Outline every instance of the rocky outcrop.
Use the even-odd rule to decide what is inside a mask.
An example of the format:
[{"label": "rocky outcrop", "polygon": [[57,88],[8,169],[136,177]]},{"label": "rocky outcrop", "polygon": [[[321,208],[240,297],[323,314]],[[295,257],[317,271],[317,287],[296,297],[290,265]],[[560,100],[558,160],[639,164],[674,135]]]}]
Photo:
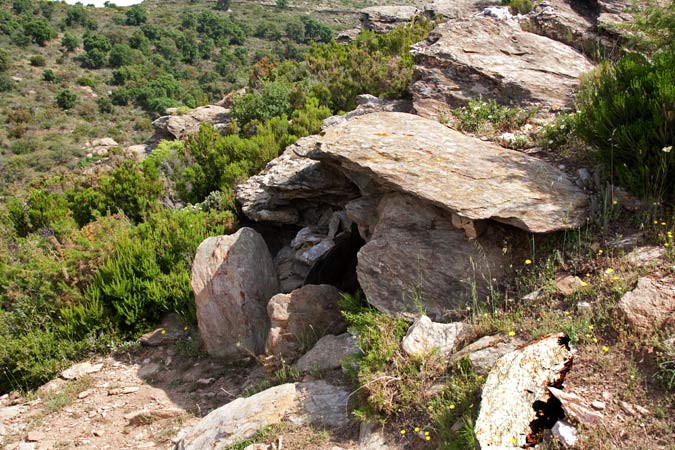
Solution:
[{"label": "rocky outcrop", "polygon": [[416,198],[420,203],[432,205],[471,220],[491,219],[521,228],[527,231],[541,233],[578,227],[585,221],[586,195],[560,171],[543,161],[462,134],[434,121],[410,114],[381,112],[358,117],[342,125],[328,129],[323,136],[317,139],[318,144],[309,154],[312,158],[322,161],[347,175],[360,189],[363,194],[393,191],[403,192]]},{"label": "rocky outcrop", "polygon": [[608,46],[609,42],[598,35],[595,31],[595,23],[598,12],[593,2],[554,0],[549,0],[541,3],[534,2],[534,9],[520,23],[524,30],[544,36],[573,47],[590,56],[601,46]]},{"label": "rocky outcrop", "polygon": [[407,354],[414,357],[420,357],[428,355],[433,351],[437,351],[439,355],[449,355],[469,336],[472,331],[471,325],[462,322],[448,323],[435,323],[427,316],[423,315],[411,326],[401,343],[403,351]]},{"label": "rocky outcrop", "polygon": [[429,316],[439,320],[448,309],[463,307],[470,301],[474,285],[479,299],[484,299],[492,278],[500,278],[503,258],[500,249],[490,240],[469,241],[461,230],[456,229],[452,223],[451,214],[413,197],[400,194],[389,194],[382,199],[377,210],[379,219],[370,240],[358,253],[357,275],[361,287],[368,301],[379,310],[387,313],[402,312],[415,313],[423,308]]},{"label": "rocky outcrop", "polygon": [[248,356],[262,352],[269,327],[266,308],[269,299],[280,290],[274,266],[267,245],[259,234],[250,228],[241,228],[234,235],[211,237],[201,243],[197,250],[192,269],[191,284],[195,294],[197,319],[201,337],[208,353],[215,357],[235,358],[243,355]]},{"label": "rocky outcrop", "polygon": [[239,398],[211,412],[195,425],[180,432],[177,437],[177,450],[201,450],[205,449],[224,450],[234,443],[250,437],[262,428],[279,423],[284,419],[295,425],[312,424],[334,427],[344,426],[349,423],[347,403],[349,391],[343,388],[334,386],[322,381],[312,382],[285,384],[271,388],[247,398]]},{"label": "rocky outcrop", "polygon": [[635,289],[623,295],[618,304],[619,310],[633,328],[641,332],[649,332],[657,330],[667,323],[675,325],[675,277],[669,277],[658,279],[651,277],[641,277]]},{"label": "rocky outcrop", "polygon": [[339,309],[340,292],[334,287],[329,285],[307,285],[288,294],[278,294],[271,298],[267,306],[267,311],[271,324],[265,348],[266,353],[281,356],[288,356],[294,354],[305,342],[314,341],[327,334],[338,334],[345,330],[346,326],[342,320]]},{"label": "rocky outcrop", "polygon": [[572,354],[568,347],[566,337],[561,333],[546,336],[500,358],[489,374],[483,387],[480,411],[475,427],[476,438],[481,449],[502,448],[522,448],[527,444],[532,445],[533,435],[545,428],[549,428],[564,415],[561,408],[548,405],[551,395],[548,386],[561,386],[567,372],[571,366]]},{"label": "rocky outcrop", "polygon": [[314,225],[322,215],[319,211],[341,209],[346,202],[358,196],[358,191],[346,177],[328,166],[320,164],[303,156],[316,144],[320,136],[311,136],[298,140],[296,144],[288,147],[281,156],[271,161],[261,173],[250,178],[236,188],[236,197],[242,208],[242,212],[250,219],[259,222],[270,222],[278,224]]},{"label": "rocky outcrop", "polygon": [[108,137],[94,140],[85,144],[85,151],[87,151],[87,157],[98,156],[107,156],[112,149],[119,148],[119,144],[113,139]]},{"label": "rocky outcrop", "polygon": [[405,99],[391,100],[377,97],[367,94],[362,94],[357,97],[357,105],[356,109],[343,115],[337,115],[326,118],[322,123],[322,129],[324,130],[333,126],[342,124],[356,117],[376,112],[404,112],[408,113],[412,112],[413,106],[411,101]]},{"label": "rocky outcrop", "polygon": [[379,33],[385,33],[402,24],[410,22],[413,18],[420,14],[420,10],[413,6],[401,5],[403,6],[376,6],[365,8],[361,10],[361,21],[364,28]]},{"label": "rocky outcrop", "polygon": [[208,105],[195,108],[184,114],[173,114],[156,119],[153,123],[155,130],[154,142],[163,139],[181,139],[187,135],[198,131],[201,124],[205,123],[212,124],[216,129],[223,130],[230,123],[229,110],[221,106],[213,105]]},{"label": "rocky outcrop", "polygon": [[351,356],[359,353],[357,339],[349,333],[344,333],[337,336],[333,335],[327,335],[323,337],[317,342],[313,348],[299,359],[296,364],[297,368],[303,371],[320,370],[325,370],[339,368],[346,359]]},{"label": "rocky outcrop", "polygon": [[432,20],[444,19],[448,21],[467,19],[480,12],[483,7],[493,5],[497,5],[501,4],[501,0],[435,0],[430,3],[426,4],[423,8],[425,16]]},{"label": "rocky outcrop", "polygon": [[495,99],[499,103],[538,107],[544,110],[561,110],[573,107],[575,92],[578,86],[580,75],[591,70],[594,66],[587,58],[568,46],[545,37],[522,31],[517,22],[476,18],[466,21],[441,24],[423,41],[412,46],[412,53],[415,60],[415,66],[411,91],[416,112],[425,117],[436,119],[456,107],[462,106],[471,98]]}]

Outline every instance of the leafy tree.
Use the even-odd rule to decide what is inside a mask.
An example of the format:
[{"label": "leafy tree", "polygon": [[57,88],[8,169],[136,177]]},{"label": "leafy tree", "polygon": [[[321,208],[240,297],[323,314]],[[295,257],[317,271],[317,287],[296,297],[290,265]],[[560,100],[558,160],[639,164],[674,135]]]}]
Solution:
[{"label": "leafy tree", "polygon": [[30,37],[31,41],[41,46],[45,46],[46,42],[57,36],[56,31],[51,28],[48,22],[43,19],[33,19],[24,25],[25,35]]},{"label": "leafy tree", "polygon": [[64,90],[59,91],[56,97],[56,102],[59,107],[65,110],[73,108],[75,106],[77,99],[77,95],[74,93],[66,89],[62,89]]},{"label": "leafy tree", "polygon": [[130,65],[134,63],[134,51],[128,45],[124,44],[115,44],[112,48],[109,55],[108,62],[109,66],[117,68],[118,67]]},{"label": "leafy tree", "polygon": [[106,53],[98,48],[94,48],[88,51],[87,51],[80,56],[79,59],[83,67],[91,69],[99,69],[105,67],[107,63],[108,58]]},{"label": "leafy tree", "polygon": [[66,32],[63,37],[61,41],[61,45],[67,50],[65,51],[71,52],[78,48],[81,44],[79,39],[75,36],[67,32]]},{"label": "leafy tree", "polygon": [[83,37],[83,43],[85,51],[89,51],[95,49],[101,50],[103,52],[107,52],[111,50],[112,46],[111,42],[106,36],[96,33],[86,32]]},{"label": "leafy tree", "polygon": [[324,24],[308,16],[303,16],[301,19],[305,29],[305,43],[310,41],[327,43],[331,41],[333,36],[332,30]]},{"label": "leafy tree", "polygon": [[144,6],[141,4],[136,4],[127,10],[125,14],[126,18],[126,25],[137,26],[143,24],[147,22],[147,13]]},{"label": "leafy tree", "polygon": [[32,13],[34,9],[34,5],[32,0],[13,0],[12,4],[12,8],[14,12],[18,15],[27,14]]},{"label": "leafy tree", "polygon": [[287,83],[277,82],[269,82],[264,84],[261,90],[248,93],[243,96],[236,98],[231,113],[233,118],[235,118],[242,127],[253,121],[265,122],[274,117],[287,116],[292,112],[291,97],[291,85]]},{"label": "leafy tree", "polygon": [[67,27],[72,27],[78,25],[83,26],[87,26],[88,22],[91,21],[87,12],[83,5],[78,3],[78,4],[68,6],[66,12],[66,16],[64,21]]}]

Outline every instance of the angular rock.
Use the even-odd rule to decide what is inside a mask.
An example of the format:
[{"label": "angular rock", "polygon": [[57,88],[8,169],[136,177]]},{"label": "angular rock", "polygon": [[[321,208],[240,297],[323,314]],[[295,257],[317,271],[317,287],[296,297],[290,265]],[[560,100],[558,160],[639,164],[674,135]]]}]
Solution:
[{"label": "angular rock", "polygon": [[563,420],[559,420],[559,421],[555,423],[551,430],[554,437],[560,442],[567,448],[572,448],[575,446],[578,439],[578,434],[575,427]]},{"label": "angular rock", "polygon": [[496,335],[492,336],[486,336],[468,345],[452,355],[450,361],[451,366],[467,356],[471,362],[473,370],[477,373],[483,375],[487,374],[494,366],[499,358],[515,350],[526,342],[518,338],[514,338],[507,340],[503,335]]},{"label": "angular rock", "polygon": [[578,423],[588,427],[594,424],[600,423],[602,421],[603,415],[587,406],[582,398],[571,392],[566,392],[549,385],[548,390],[561,402],[563,410],[565,413],[566,417],[572,419]]},{"label": "angular rock", "polygon": [[445,19],[449,22],[466,19],[480,12],[485,6],[502,4],[500,0],[435,0],[427,4],[423,8],[425,16],[432,20],[441,19]]},{"label": "angular rock", "polygon": [[229,110],[223,107],[214,105],[206,105],[194,109],[185,114],[177,115],[162,116],[154,121],[155,132],[158,137],[166,137],[172,139],[181,139],[189,134],[197,132],[202,123],[208,123],[213,125],[218,129],[224,129],[230,121],[229,114]]},{"label": "angular rock", "polygon": [[195,425],[181,431],[177,438],[177,450],[200,450],[204,449],[223,450],[236,441],[248,438],[264,427],[279,423],[286,418],[295,425],[312,423],[332,427],[339,427],[350,423],[347,406],[349,391],[343,388],[334,386],[322,381],[313,382],[285,384],[271,388],[247,398],[240,398],[211,412]]},{"label": "angular rock", "polygon": [[84,362],[76,364],[65,370],[60,374],[62,378],[68,380],[72,380],[80,378],[86,375],[98,372],[102,369],[103,365],[102,363],[97,364],[93,364],[90,362]]},{"label": "angular rock", "polygon": [[385,33],[402,24],[410,22],[413,18],[420,14],[420,10],[413,6],[407,6],[376,6],[365,8],[361,10],[361,21],[364,28],[379,33]]},{"label": "angular rock", "polygon": [[372,422],[362,422],[360,426],[358,446],[358,450],[399,450],[403,448],[402,443],[386,438],[383,428],[380,424]]},{"label": "angular rock", "polygon": [[343,115],[337,115],[326,118],[322,123],[322,131],[334,126],[342,124],[356,117],[376,112],[403,112],[408,113],[412,112],[413,106],[411,101],[402,99],[392,100],[373,96],[369,94],[364,94],[357,96],[357,105],[356,109]]},{"label": "angular rock", "polygon": [[160,420],[177,417],[185,413],[185,411],[179,408],[164,408],[160,409],[156,409],[152,410],[148,409],[144,409],[139,411],[135,411],[124,415],[124,418],[128,421],[129,425],[146,425],[155,421]]},{"label": "angular rock", "polygon": [[477,18],[462,22],[449,22],[438,26],[425,41],[413,45],[411,51],[416,62],[411,90],[415,110],[419,115],[436,120],[442,115],[450,114],[451,109],[464,105],[472,98],[494,99],[499,103],[508,105],[537,106],[542,109],[555,111],[572,108],[580,76],[594,67],[587,58],[568,46],[545,37],[522,31],[517,23]]},{"label": "angular rock", "polygon": [[478,299],[484,299],[492,278],[499,278],[502,272],[503,256],[497,245],[485,239],[470,241],[465,238],[464,233],[453,227],[449,213],[412,197],[399,194],[389,194],[383,198],[378,207],[379,220],[370,241],[358,251],[357,278],[369,303],[381,311],[389,313],[400,312],[416,313],[422,307],[430,317],[441,318],[447,310],[465,306],[471,299],[472,291],[475,286]]},{"label": "angular rock", "polygon": [[329,128],[309,156],[336,167],[353,180],[363,193],[394,191],[404,192],[470,220],[492,219],[518,227],[527,231],[540,233],[577,227],[585,222],[586,195],[560,171],[547,163],[515,151],[505,149],[450,129],[435,121],[408,114],[382,112],[357,117],[342,125]]},{"label": "angular rock", "polygon": [[349,44],[357,38],[361,32],[361,28],[354,28],[345,30],[338,33],[335,38],[335,42],[342,44]]},{"label": "angular rock", "polygon": [[302,371],[321,370],[327,370],[341,367],[343,361],[350,356],[359,353],[358,343],[356,338],[348,333],[344,333],[337,336],[331,334],[323,336],[314,346],[311,350],[304,355],[296,362],[296,366]]},{"label": "angular rock", "polygon": [[271,298],[267,306],[267,311],[271,324],[265,347],[265,353],[286,356],[291,355],[299,349],[304,342],[315,341],[326,334],[336,334],[342,332],[346,327],[342,319],[339,308],[340,294],[336,288],[330,285],[307,285],[287,294],[278,294]]},{"label": "angular rock", "polygon": [[357,224],[360,235],[366,242],[370,240],[376,224],[378,220],[376,214],[374,214],[381,199],[381,196],[378,195],[372,196],[361,197],[351,201],[345,205],[345,210],[347,215],[350,220]]},{"label": "angular rock", "polygon": [[267,301],[280,290],[273,262],[266,244],[260,235],[252,229],[244,227],[232,235],[207,238],[198,247],[192,268],[191,284],[195,294],[196,308],[199,330],[208,353],[215,357],[231,358],[259,354],[263,350],[269,323],[266,311]]},{"label": "angular rock", "polygon": [[583,281],[579,277],[571,275],[561,274],[556,277],[556,281],[555,281],[557,290],[565,296],[569,296],[573,294],[579,290],[584,286]]},{"label": "angular rock", "polygon": [[122,395],[126,395],[138,392],[141,388],[137,386],[127,386],[129,387],[124,387],[111,389],[107,392],[109,396]]},{"label": "angular rock", "polygon": [[641,332],[648,332],[657,330],[666,324],[675,323],[674,317],[675,313],[675,277],[658,278],[652,277],[643,277],[638,280],[637,286],[634,290],[624,294],[618,304],[618,308],[632,327]]},{"label": "angular rock", "polygon": [[424,356],[437,349],[439,355],[448,355],[454,351],[471,333],[473,328],[468,324],[462,322],[450,323],[434,323],[428,316],[423,315],[412,325],[405,336],[402,341],[402,348],[405,353],[411,356]]},{"label": "angular rock", "polygon": [[500,358],[489,374],[483,387],[480,411],[475,427],[475,434],[481,448],[486,449],[497,447],[520,448],[526,445],[528,437],[536,430],[537,411],[550,399],[551,395],[547,388],[552,385],[560,385],[571,365],[572,354],[567,345],[567,340],[562,333],[546,336]]},{"label": "angular rock", "polygon": [[268,163],[264,170],[236,188],[236,197],[242,208],[242,212],[250,219],[259,222],[268,222],[284,224],[312,225],[311,221],[304,220],[303,213],[307,210],[315,209],[321,205],[333,206],[336,210],[341,209],[346,202],[358,196],[358,192],[348,179],[335,170],[303,156],[315,145],[319,136],[310,136],[299,140],[287,148],[282,155]]},{"label": "angular rock", "polygon": [[143,346],[154,347],[173,344],[178,338],[185,336],[188,332],[186,324],[175,314],[169,314],[163,320],[160,327],[143,335],[138,339],[140,344]]},{"label": "angular rock", "polygon": [[646,246],[642,247],[637,247],[625,256],[626,261],[638,267],[642,267],[651,265],[655,265],[663,259],[666,253],[664,248],[660,246]]},{"label": "angular rock", "polygon": [[610,46],[609,41],[598,36],[595,32],[595,23],[598,12],[591,2],[578,1],[574,2],[559,0],[548,0],[544,4],[535,2],[533,11],[526,15],[520,23],[523,30],[538,34],[573,47],[588,55],[592,55],[594,51],[603,46]]}]

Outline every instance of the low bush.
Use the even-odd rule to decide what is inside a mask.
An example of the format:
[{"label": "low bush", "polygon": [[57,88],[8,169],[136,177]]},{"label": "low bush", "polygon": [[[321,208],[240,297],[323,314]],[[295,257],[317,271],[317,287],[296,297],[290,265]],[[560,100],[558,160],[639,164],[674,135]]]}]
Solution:
[{"label": "low bush", "polygon": [[471,99],[466,106],[453,110],[453,113],[457,120],[457,125],[460,130],[477,133],[487,133],[495,131],[503,132],[515,130],[521,127],[536,114],[537,109],[524,109],[517,107],[509,107],[499,104],[493,99],[486,101],[479,99]]},{"label": "low bush", "polygon": [[649,60],[637,54],[627,55],[614,64],[603,62],[582,84],[578,98],[579,109],[577,130],[583,139],[597,149],[596,156],[605,167],[608,174],[614,181],[640,196],[675,200],[675,153],[671,151],[675,141],[675,115],[672,108],[675,102],[675,55],[662,53]]}]

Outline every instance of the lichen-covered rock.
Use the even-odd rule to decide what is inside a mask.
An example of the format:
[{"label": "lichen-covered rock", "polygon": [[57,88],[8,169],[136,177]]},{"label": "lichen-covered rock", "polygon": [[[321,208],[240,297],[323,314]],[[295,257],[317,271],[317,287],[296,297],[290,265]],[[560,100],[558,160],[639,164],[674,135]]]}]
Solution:
[{"label": "lichen-covered rock", "polygon": [[428,316],[423,315],[412,325],[405,336],[402,341],[402,348],[405,353],[411,356],[424,356],[435,350],[441,355],[448,355],[454,351],[470,334],[472,330],[471,325],[462,322],[448,323],[438,323],[432,322]]},{"label": "lichen-covered rock", "polygon": [[675,324],[675,277],[669,277],[658,279],[651,277],[641,277],[635,289],[623,295],[618,304],[618,308],[632,327],[641,332],[649,332],[657,330],[666,323]]},{"label": "lichen-covered rock", "polygon": [[497,21],[490,19],[475,18],[467,21],[445,23],[438,26],[425,41],[413,45],[411,51],[415,60],[415,67],[411,89],[415,109],[418,114],[436,120],[454,108],[465,104],[470,98],[494,99],[501,104],[534,105],[544,110],[559,110],[572,108],[580,76],[593,68],[593,64],[583,55],[566,45],[548,38],[523,31],[518,24],[512,21]]},{"label": "lichen-covered rock", "polygon": [[195,425],[180,431],[177,437],[177,450],[224,450],[234,443],[250,437],[264,427],[280,423],[283,419],[288,419],[292,425],[314,424],[332,427],[340,427],[349,423],[348,404],[349,390],[328,384],[324,381],[312,381],[314,382],[285,384],[271,388],[247,398],[239,398],[211,412]]},{"label": "lichen-covered rock", "polygon": [[377,214],[379,218],[371,238],[359,251],[357,273],[359,282],[368,301],[379,310],[389,313],[399,312],[416,313],[422,306],[428,315],[434,318],[440,318],[450,309],[465,306],[470,300],[474,286],[479,299],[483,299],[488,293],[488,287],[493,278],[500,279],[504,262],[500,247],[488,239],[468,240],[462,231],[453,226],[450,213],[413,197],[400,194],[387,194],[379,204]]},{"label": "lichen-covered rock", "polygon": [[450,22],[467,19],[480,12],[482,8],[491,5],[501,5],[501,0],[434,0],[423,7],[424,15],[433,21],[442,18]]},{"label": "lichen-covered rock", "polygon": [[548,387],[554,385],[560,386],[571,365],[572,355],[563,333],[546,336],[501,357],[490,372],[483,387],[480,411],[475,427],[475,434],[481,449],[510,448],[523,448],[527,443],[527,438],[532,434],[538,418],[537,412],[551,397]]},{"label": "lichen-covered rock", "polygon": [[408,113],[412,112],[413,106],[411,100],[401,99],[394,99],[394,100],[376,97],[369,94],[357,95],[357,108],[343,115],[336,115],[326,118],[322,123],[322,129],[324,130],[334,126],[339,125],[356,117],[375,112],[404,112]]},{"label": "lichen-covered rock", "polygon": [[420,203],[434,205],[470,220],[491,219],[512,225],[531,232],[547,232],[578,227],[585,222],[587,196],[559,170],[544,161],[471,137],[450,129],[435,121],[406,113],[380,112],[357,117],[341,125],[328,129],[309,155],[339,170],[350,178],[364,194],[397,191],[416,197]]},{"label": "lichen-covered rock", "polygon": [[346,327],[341,316],[338,304],[340,297],[339,291],[331,285],[306,285],[288,294],[278,294],[271,298],[267,306],[267,310],[271,324],[265,348],[267,354],[288,356],[298,350],[303,341],[315,340],[327,334],[340,334]]},{"label": "lichen-covered rock", "polygon": [[262,353],[269,325],[266,308],[269,299],[279,291],[279,284],[273,262],[266,243],[257,232],[245,226],[232,235],[206,238],[198,247],[192,269],[191,285],[195,294],[196,312],[200,334],[208,353],[217,357],[232,358]]}]

